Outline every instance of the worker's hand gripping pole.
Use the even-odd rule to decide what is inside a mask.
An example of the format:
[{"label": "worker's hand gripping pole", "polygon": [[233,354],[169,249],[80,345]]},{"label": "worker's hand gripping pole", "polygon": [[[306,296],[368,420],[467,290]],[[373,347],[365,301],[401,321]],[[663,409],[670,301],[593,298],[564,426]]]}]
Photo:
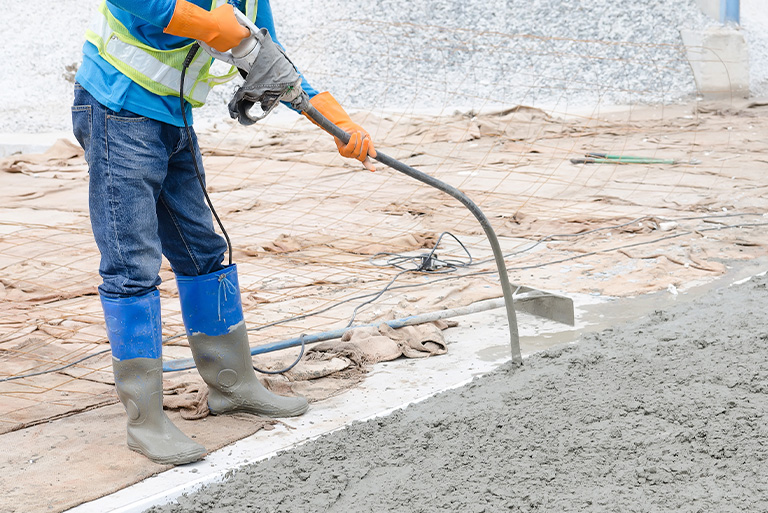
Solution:
[{"label": "worker's hand gripping pole", "polygon": [[250,125],[264,118],[281,102],[294,102],[302,95],[306,96],[301,87],[301,76],[285,53],[272,39],[267,29],[259,29],[239,10],[235,9],[234,13],[239,23],[248,29],[250,34],[228,52],[220,52],[201,42],[202,47],[212,56],[237,67],[245,79],[244,83],[238,88],[228,106],[232,118],[237,119],[242,125]]},{"label": "worker's hand gripping pole", "polygon": [[[454,187],[409,166],[377,150],[376,160],[400,172],[446,193],[452,196],[468,208],[480,223],[491,245],[500,279],[508,320],[512,358],[513,364],[522,365],[522,360],[516,316],[513,303],[513,291],[508,276],[502,252],[496,235],[487,218],[476,204],[463,193]],[[329,121],[307,101],[293,103],[298,108],[330,134],[346,143],[349,141],[350,135]],[[306,99],[306,93],[300,96]]]}]

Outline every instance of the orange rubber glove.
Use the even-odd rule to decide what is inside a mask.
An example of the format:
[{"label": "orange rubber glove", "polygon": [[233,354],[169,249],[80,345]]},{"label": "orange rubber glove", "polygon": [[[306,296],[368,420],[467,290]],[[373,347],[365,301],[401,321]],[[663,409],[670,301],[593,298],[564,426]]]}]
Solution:
[{"label": "orange rubber glove", "polygon": [[345,145],[339,138],[334,138],[339,152],[344,157],[357,159],[370,171],[376,170],[368,156],[376,158],[376,152],[372,141],[368,132],[352,121],[347,113],[329,92],[322,92],[313,97],[310,102],[320,113],[345,131],[350,134],[350,141]]},{"label": "orange rubber glove", "polygon": [[167,34],[195,39],[204,42],[213,48],[221,52],[225,52],[236,46],[245,38],[249,36],[250,32],[247,28],[239,24],[234,14],[233,6],[229,4],[222,5],[211,11],[206,10],[186,0],[177,0],[174,12],[169,24],[163,31]]}]

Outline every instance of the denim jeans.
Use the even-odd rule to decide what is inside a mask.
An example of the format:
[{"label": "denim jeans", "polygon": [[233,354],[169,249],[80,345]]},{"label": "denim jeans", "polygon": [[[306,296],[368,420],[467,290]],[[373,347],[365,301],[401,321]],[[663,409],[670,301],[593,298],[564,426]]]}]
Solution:
[{"label": "denim jeans", "polygon": [[[124,111],[115,112],[98,103],[82,86],[76,84],[72,114],[74,134],[85,151],[85,158],[89,166],[89,205],[92,230],[101,255],[99,271],[103,281],[99,288],[100,294],[110,298],[138,296],[153,291],[162,282],[158,275],[164,254],[176,275],[197,276],[221,270],[226,241],[214,231],[212,215],[206,203],[194,167],[186,129]],[[202,161],[196,137],[192,131],[192,141],[198,166],[203,174]]]}]

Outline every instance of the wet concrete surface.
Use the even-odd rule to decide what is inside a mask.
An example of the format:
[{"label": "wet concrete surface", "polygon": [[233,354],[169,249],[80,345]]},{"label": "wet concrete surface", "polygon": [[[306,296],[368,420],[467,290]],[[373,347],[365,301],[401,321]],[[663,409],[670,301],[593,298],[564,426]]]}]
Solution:
[{"label": "wet concrete surface", "polygon": [[[152,512],[441,511],[768,511],[768,364],[768,279],[764,273],[733,285],[723,282],[693,290],[684,302],[672,292],[641,303],[620,301],[598,307],[609,327],[598,324],[581,332],[577,343],[558,344],[528,357],[522,369],[506,364],[496,371],[384,417],[359,422],[232,473],[225,481],[178,499],[178,503],[152,508]],[[480,349],[480,359],[504,347]],[[747,275],[756,269],[737,270]]]}]

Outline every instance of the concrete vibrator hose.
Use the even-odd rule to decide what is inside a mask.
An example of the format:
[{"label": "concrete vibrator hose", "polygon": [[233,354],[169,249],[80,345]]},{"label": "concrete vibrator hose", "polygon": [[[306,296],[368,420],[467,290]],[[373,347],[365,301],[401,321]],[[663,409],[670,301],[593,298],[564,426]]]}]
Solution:
[{"label": "concrete vibrator hose", "polygon": [[[513,291],[509,279],[502,251],[496,235],[488,219],[479,207],[462,192],[456,188],[429,175],[403,163],[387,155],[377,149],[375,160],[408,176],[448,194],[458,200],[471,212],[481,225],[491,246],[498,272],[504,298],[509,328],[512,360],[515,365],[522,365],[522,360],[516,315],[513,303]],[[326,131],[346,144],[350,138],[349,134],[331,122],[307,101],[303,101],[301,106],[304,113],[312,119]]]},{"label": "concrete vibrator hose", "polygon": [[[242,25],[248,27],[251,35],[229,52],[219,52],[204,43],[200,43],[210,55],[239,68],[246,82],[237,90],[229,106],[231,116],[244,125],[251,125],[264,117],[281,102],[289,103],[296,110],[304,113],[326,131],[346,144],[350,138],[349,134],[329,120],[310,103],[308,95],[301,87],[301,77],[282,49],[275,45],[266,29],[260,29],[236,9],[235,13]],[[502,251],[495,233],[488,219],[477,205],[458,189],[399,161],[377,150],[375,160],[406,175],[452,196],[464,205],[480,223],[491,246],[500,279],[508,322],[512,362],[519,367],[522,363],[517,321],[513,301],[514,292],[510,283]],[[181,110],[185,113],[184,98],[185,73],[200,46],[196,44],[191,47],[182,68],[179,93]],[[227,240],[230,264],[232,259],[231,243],[205,189],[201,173],[193,157],[199,181],[211,210]],[[251,115],[250,108],[258,104],[263,112],[255,118]],[[184,366],[187,362],[175,362],[176,369]],[[307,337],[301,336],[300,343],[303,349]],[[184,113],[184,124],[189,133],[190,128]],[[194,154],[190,133],[190,151]]]}]

